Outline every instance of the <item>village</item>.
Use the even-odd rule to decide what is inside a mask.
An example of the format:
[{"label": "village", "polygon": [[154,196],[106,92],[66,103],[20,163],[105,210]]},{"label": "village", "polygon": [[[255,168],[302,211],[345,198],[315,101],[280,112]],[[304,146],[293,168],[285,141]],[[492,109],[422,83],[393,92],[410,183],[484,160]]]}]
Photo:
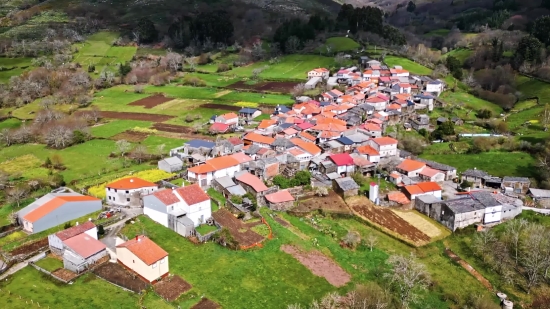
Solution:
[{"label": "village", "polygon": [[[260,109],[245,106],[239,111],[213,116],[208,124],[211,134],[237,133],[231,137],[189,140],[168,152],[168,156],[158,162],[158,170],[176,174],[183,184],[177,185],[164,181],[155,183],[132,176],[106,184],[104,199],[66,189],[50,193],[17,212],[17,222],[24,233],[35,234],[100,211],[103,219],[111,219],[108,224],[94,224],[94,217],[52,234],[33,253],[3,258],[14,268],[21,263],[27,263],[66,283],[89,271],[116,285],[137,292],[152,284],[164,299],[163,290],[178,291],[165,299],[174,299],[191,288],[180,276],[171,274],[169,258],[177,258],[142,233],[130,238],[119,233],[120,229],[140,223],[140,214],[197,244],[212,241],[237,250],[260,249],[274,237],[273,229],[261,214],[260,209],[294,214],[324,209],[321,203],[374,223],[384,231],[397,233],[414,228],[412,233],[403,232],[401,238],[408,243],[419,247],[432,241],[422,231],[401,217],[395,217],[401,221],[383,220],[376,216],[396,216],[389,209],[416,211],[452,232],[474,225],[480,231],[518,216],[524,208],[541,212],[546,211],[524,206],[525,197],[545,206],[550,200],[550,190],[531,188],[527,177],[492,177],[481,167],[458,173],[455,167],[419,158],[398,147],[400,142],[386,128],[397,125],[406,131],[419,130],[433,131],[448,121],[460,126],[460,118],[431,120],[429,115],[438,104],[438,98],[447,87],[444,81],[411,74],[401,66],[391,67],[363,56],[360,67],[341,68],[331,76],[327,68],[314,68],[304,77],[306,90],[321,86],[328,90],[317,97],[298,96],[293,106],[277,105],[266,118]],[[41,259],[56,259],[62,266],[50,272],[39,266]],[[278,217],[274,220],[284,225],[289,223]]]}]

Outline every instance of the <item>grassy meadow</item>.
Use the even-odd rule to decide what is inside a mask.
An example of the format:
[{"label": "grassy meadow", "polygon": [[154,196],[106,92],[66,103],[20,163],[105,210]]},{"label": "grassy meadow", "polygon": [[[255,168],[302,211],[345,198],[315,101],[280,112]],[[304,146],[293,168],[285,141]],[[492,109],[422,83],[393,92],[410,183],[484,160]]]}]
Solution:
[{"label": "grassy meadow", "polygon": [[82,43],[77,43],[73,45],[73,49],[77,51],[74,55],[73,62],[78,63],[86,68],[91,65],[95,65],[95,73],[99,73],[104,69],[108,69],[115,72],[118,71],[117,65],[131,60],[137,51],[137,47],[131,46],[113,46],[113,41],[119,37],[119,34],[114,32],[98,32],[87,38],[87,40]]},{"label": "grassy meadow", "polygon": [[346,52],[356,50],[362,46],[352,39],[347,37],[331,37],[326,40],[325,44],[317,48],[317,52],[322,53],[327,53],[327,46],[330,46],[332,52]]},{"label": "grassy meadow", "polygon": [[384,58],[384,62],[391,67],[396,66],[401,66],[408,71],[413,74],[420,75],[429,75],[432,71],[431,69],[405,58],[394,56],[389,55]]}]

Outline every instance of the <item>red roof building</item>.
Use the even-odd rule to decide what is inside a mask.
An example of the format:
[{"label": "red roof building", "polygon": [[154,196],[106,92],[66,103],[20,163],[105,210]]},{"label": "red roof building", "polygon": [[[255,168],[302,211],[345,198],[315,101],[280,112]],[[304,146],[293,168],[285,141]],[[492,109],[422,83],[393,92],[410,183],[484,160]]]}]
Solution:
[{"label": "red roof building", "polygon": [[175,192],[185,201],[188,206],[191,206],[205,201],[209,201],[210,197],[204,192],[198,184],[194,184],[192,185],[186,186],[175,189]]},{"label": "red roof building", "polygon": [[288,190],[283,190],[270,194],[265,195],[266,200],[270,203],[275,204],[281,203],[294,201],[295,200]]},{"label": "red roof building", "polygon": [[218,134],[225,133],[229,130],[230,126],[230,125],[224,123],[218,122],[219,123],[215,123],[210,126],[209,131],[210,132],[214,134]]},{"label": "red roof building", "polygon": [[159,187],[154,183],[150,182],[137,177],[127,177],[129,178],[124,178],[113,182],[106,185],[106,188],[108,188],[120,190],[124,190],[139,189],[149,187]]},{"label": "red roof building", "polygon": [[87,259],[94,255],[101,254],[104,256],[106,255],[106,246],[101,242],[85,233],[81,233],[81,234],[65,240],[63,242],[67,248],[80,256],[85,259]]},{"label": "red roof building", "polygon": [[354,165],[354,161],[352,157],[348,154],[346,153],[343,153],[339,154],[334,154],[329,156],[329,158],[332,162],[338,166],[345,166]]},{"label": "red roof building", "polygon": [[254,193],[259,193],[268,190],[268,187],[257,177],[247,172],[245,172],[235,178],[238,181],[246,185],[251,188],[256,192]]}]

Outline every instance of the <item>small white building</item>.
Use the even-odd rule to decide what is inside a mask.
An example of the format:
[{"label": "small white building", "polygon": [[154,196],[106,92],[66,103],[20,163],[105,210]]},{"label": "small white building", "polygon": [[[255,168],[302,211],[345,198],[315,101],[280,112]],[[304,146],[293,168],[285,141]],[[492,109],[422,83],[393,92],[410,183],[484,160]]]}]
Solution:
[{"label": "small white building", "polygon": [[381,137],[377,138],[371,139],[367,143],[379,153],[381,158],[385,157],[396,156],[397,154],[397,146],[398,142],[397,140],[390,137]]},{"label": "small white building", "polygon": [[421,171],[426,167],[425,163],[409,159],[404,159],[396,168],[396,170],[401,173],[409,177],[414,177],[418,176]]},{"label": "small white building", "polygon": [[65,250],[63,242],[68,239],[84,233],[93,238],[97,240],[98,238],[98,233],[96,225],[92,221],[87,221],[81,225],[77,222],[75,226],[53,234],[48,235],[48,243],[51,251],[59,256],[62,256]]},{"label": "small white building", "polygon": [[129,240],[126,242],[116,245],[117,262],[126,268],[132,270],[140,277],[148,282],[153,283],[169,275],[168,253],[146,236],[141,235]]},{"label": "small white building", "polygon": [[132,205],[137,206],[141,206],[141,196],[153,193],[153,192],[158,190],[158,186],[154,183],[135,177],[131,177],[127,178],[124,178],[113,182],[106,185],[106,192],[107,202],[109,205],[128,206]]},{"label": "small white building", "polygon": [[172,173],[180,171],[183,169],[183,162],[180,158],[173,156],[175,157],[170,157],[163,159],[158,162],[158,168],[169,173]]},{"label": "small white building", "polygon": [[214,122],[218,123],[222,123],[230,126],[234,126],[238,125],[238,116],[236,113],[230,112],[216,117]]},{"label": "small white building", "polygon": [[319,77],[323,79],[328,79],[330,74],[330,72],[328,69],[324,68],[318,68],[308,72],[308,79],[313,79],[311,78]]},{"label": "small white building", "polygon": [[443,82],[442,82],[438,80],[435,80],[427,82],[426,87],[426,92],[433,93],[441,93],[443,90],[443,86],[444,86]]}]

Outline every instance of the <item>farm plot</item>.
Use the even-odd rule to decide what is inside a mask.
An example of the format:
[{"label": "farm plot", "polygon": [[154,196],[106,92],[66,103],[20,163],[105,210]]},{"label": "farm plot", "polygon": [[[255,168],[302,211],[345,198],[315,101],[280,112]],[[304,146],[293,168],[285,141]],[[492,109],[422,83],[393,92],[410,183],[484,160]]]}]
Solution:
[{"label": "farm plot", "polygon": [[45,238],[40,239],[40,240],[20,246],[13,250],[8,253],[13,256],[20,255],[26,255],[37,251],[48,246],[48,240],[49,239]]},{"label": "farm plot", "polygon": [[205,108],[222,110],[233,111],[238,111],[242,108],[238,106],[225,105],[223,104],[218,104],[206,103],[208,104],[204,104],[200,105],[200,107]]},{"label": "farm plot", "polygon": [[148,134],[142,132],[132,131],[128,131],[122,132],[112,137],[111,138],[111,139],[116,140],[124,140],[137,143],[142,141],[146,139],[148,136]]},{"label": "farm plot", "polygon": [[150,285],[129,272],[122,266],[118,264],[110,263],[106,263],[98,267],[93,270],[94,274],[110,282],[128,289],[137,293],[146,289]]},{"label": "farm plot", "polygon": [[156,123],[151,127],[154,129],[160,131],[168,132],[173,133],[178,133],[187,134],[192,133],[195,131],[191,127],[175,125],[162,123]]},{"label": "farm plot", "polygon": [[92,35],[84,42],[73,45],[78,49],[73,61],[79,63],[83,66],[96,65],[95,71],[100,72],[105,68],[115,71],[117,63],[124,63],[131,60],[137,51],[137,47],[127,46],[112,46],[112,41],[118,37],[118,33],[108,32],[99,32]]},{"label": "farm plot", "polygon": [[95,137],[106,138],[110,138],[118,134],[126,131],[129,129],[137,127],[147,128],[151,126],[151,122],[144,121],[126,120],[114,120],[104,124],[97,125],[91,128],[91,134]]},{"label": "farm plot", "polygon": [[157,94],[152,96],[141,99],[140,99],[129,104],[127,105],[136,106],[142,106],[145,108],[150,109],[156,106],[160,105],[164,103],[173,100],[170,98],[168,98],[161,94]]},{"label": "farm plot", "polygon": [[348,200],[348,203],[355,214],[361,218],[370,222],[388,231],[392,235],[416,246],[421,246],[430,242],[431,238],[420,230],[406,221],[389,209],[373,206],[371,202],[366,198],[362,196],[358,196]]},{"label": "farm plot", "polygon": [[227,228],[231,234],[240,246],[250,246],[254,244],[259,243],[265,238],[251,230],[249,226],[245,225],[242,221],[236,218],[232,213],[225,209],[220,209],[220,210],[212,214],[214,220],[224,228]]},{"label": "farm plot", "polygon": [[166,278],[154,285],[154,289],[156,293],[164,299],[170,302],[175,300],[182,294],[190,290],[192,286],[180,277],[176,275]]},{"label": "farm plot", "polygon": [[190,308],[193,309],[217,309],[221,306],[211,300],[206,298],[202,298],[197,304]]},{"label": "farm plot", "polygon": [[351,276],[336,263],[319,252],[315,251],[305,253],[293,246],[287,245],[283,245],[281,248],[282,251],[291,255],[312,272],[315,276],[323,277],[331,284],[336,287],[340,287],[346,285],[351,280]]},{"label": "farm plot", "polygon": [[226,88],[242,90],[265,91],[274,92],[289,93],[298,83],[292,82],[261,82],[253,84],[248,84],[244,81],[240,81],[233,84],[227,86]]},{"label": "farm plot", "polygon": [[[116,119],[135,120],[141,121],[162,122],[174,118],[174,116],[142,113],[126,112],[102,111],[101,110],[100,114],[102,118]],[[80,111],[76,113],[79,115],[84,115],[87,111]]]},{"label": "farm plot", "polygon": [[391,209],[394,213],[421,231],[432,239],[436,238],[440,239],[449,235],[450,231],[446,229],[442,226],[432,222],[424,217],[416,211],[402,211]]},{"label": "farm plot", "polygon": [[77,277],[79,275],[77,274],[64,268],[60,268],[52,272],[52,276],[53,275],[66,281],[70,281]]},{"label": "farm plot", "polygon": [[349,208],[338,194],[331,190],[329,190],[329,195],[325,197],[312,197],[310,196],[302,198],[299,202],[297,207],[292,210],[298,212],[309,212],[317,210],[322,210],[328,212],[352,214]]},{"label": "farm plot", "polygon": [[57,258],[50,255],[49,255],[44,258],[36,262],[35,264],[40,267],[48,271],[52,272],[58,269],[63,267],[63,262]]},{"label": "farm plot", "polygon": [[405,69],[409,71],[413,74],[422,75],[429,75],[432,71],[431,69],[421,65],[406,58],[399,57],[395,56],[385,56],[384,61],[388,66],[392,67],[398,65],[396,66],[401,66]]}]

